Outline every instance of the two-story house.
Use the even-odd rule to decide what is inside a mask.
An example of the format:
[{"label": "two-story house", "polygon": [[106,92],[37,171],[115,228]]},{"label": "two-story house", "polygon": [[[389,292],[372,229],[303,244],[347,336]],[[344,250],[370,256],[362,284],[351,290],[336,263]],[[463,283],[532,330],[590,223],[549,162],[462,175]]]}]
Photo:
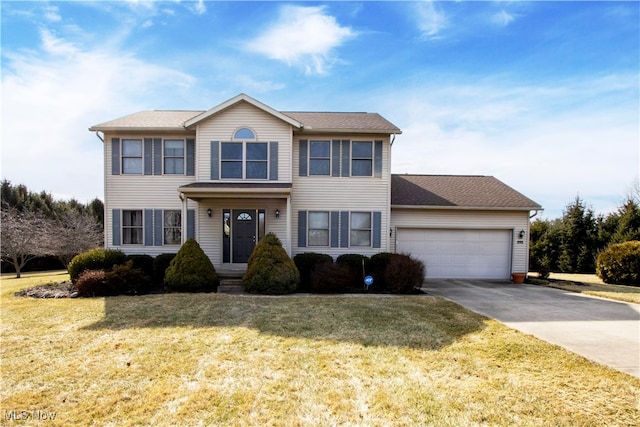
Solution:
[{"label": "two-story house", "polygon": [[512,272],[527,272],[529,213],[541,206],[492,177],[443,177],[424,175],[390,175],[391,147],[400,129],[376,113],[284,112],[275,110],[243,93],[207,111],[143,111],[90,127],[104,142],[105,170],[105,246],[129,253],[157,254],[176,251],[187,238],[194,237],[219,270],[243,270],[257,241],[269,231],[277,235],[291,256],[304,252],[323,252],[335,257],[344,253],[410,252],[427,263],[427,277],[475,277],[508,279]]}]

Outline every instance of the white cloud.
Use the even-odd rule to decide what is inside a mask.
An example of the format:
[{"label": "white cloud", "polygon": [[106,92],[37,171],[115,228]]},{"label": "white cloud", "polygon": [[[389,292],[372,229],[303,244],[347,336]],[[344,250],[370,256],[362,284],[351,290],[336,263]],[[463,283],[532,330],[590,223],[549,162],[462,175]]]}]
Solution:
[{"label": "white cloud", "polygon": [[494,14],[491,19],[494,24],[501,26],[506,26],[510,24],[516,17],[515,15],[509,13],[504,10],[501,10],[501,11]]},{"label": "white cloud", "polygon": [[201,15],[207,12],[205,11],[207,10],[203,0],[199,0],[194,4],[193,9],[193,10],[197,15]]},{"label": "white cloud", "polygon": [[69,41],[58,38],[50,31],[42,30],[40,50],[3,52],[2,99],[2,177],[17,183],[23,183],[35,191],[45,190],[58,195],[72,195],[83,202],[103,195],[103,162],[102,143],[87,130],[89,126],[143,109],[162,107],[167,101],[162,94],[168,92],[172,93],[171,101],[176,102],[181,93],[185,96],[195,81],[192,77],[181,72],[142,61],[129,53],[102,47],[84,49]]},{"label": "white cloud", "polygon": [[335,17],[325,14],[325,7],[307,7],[286,5],[281,8],[278,20],[261,34],[246,44],[248,50],[262,54],[269,58],[284,62],[288,65],[303,67],[307,73],[325,74],[335,59],[332,52],[348,39],[355,36],[355,32],[348,27],[344,27],[338,24]]},{"label": "white cloud", "polygon": [[443,10],[437,7],[432,0],[427,0],[416,3],[413,10],[417,26],[423,36],[430,39],[437,39],[442,30],[448,26],[448,20]]},{"label": "white cloud", "polygon": [[404,131],[394,143],[392,173],[461,174],[492,175],[546,207],[544,216],[554,218],[562,215],[562,208],[578,194],[599,213],[607,213],[619,205],[628,187],[640,171],[639,153],[640,127],[637,119],[638,105],[629,105],[627,94],[618,99],[616,94],[637,92],[637,75],[613,75],[559,83],[555,86],[527,86],[495,81],[478,82],[473,86],[462,83],[433,85],[412,88],[411,92],[397,91],[392,102],[381,96],[377,109]]},{"label": "white cloud", "polygon": [[48,21],[53,22],[57,22],[61,21],[61,17],[59,14],[59,10],[57,6],[46,5],[45,10],[45,17]]}]

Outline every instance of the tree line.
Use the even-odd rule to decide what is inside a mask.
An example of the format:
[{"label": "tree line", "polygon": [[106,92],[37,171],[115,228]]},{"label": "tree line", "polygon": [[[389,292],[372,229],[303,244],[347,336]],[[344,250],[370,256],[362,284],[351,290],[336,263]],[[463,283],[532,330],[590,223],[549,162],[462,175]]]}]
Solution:
[{"label": "tree line", "polygon": [[5,179],[0,184],[1,244],[2,271],[15,270],[17,278],[29,262],[40,260],[49,265],[52,258],[58,261],[58,265],[66,267],[74,256],[82,252],[103,245],[104,206],[102,201],[97,198],[86,204],[73,199],[67,201],[55,200],[51,194],[44,191],[38,193],[32,192],[24,185],[15,185]]},{"label": "tree line", "polygon": [[612,244],[636,240],[640,240],[640,186],[636,185],[616,211],[606,215],[595,215],[592,209],[588,208],[585,202],[578,196],[570,203],[566,207],[561,218],[550,220],[534,220],[531,225],[530,236],[530,269],[545,274],[552,272],[581,273],[594,273],[596,269],[596,261],[598,254],[606,249]]}]

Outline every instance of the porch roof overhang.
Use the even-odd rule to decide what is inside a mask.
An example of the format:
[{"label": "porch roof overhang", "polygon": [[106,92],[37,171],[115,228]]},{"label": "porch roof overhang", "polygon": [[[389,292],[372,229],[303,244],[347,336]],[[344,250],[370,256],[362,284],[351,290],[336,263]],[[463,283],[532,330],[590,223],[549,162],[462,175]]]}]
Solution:
[{"label": "porch roof overhang", "polygon": [[178,187],[178,192],[188,198],[194,200],[220,198],[285,198],[291,195],[292,183],[275,183],[271,182],[267,183],[237,183],[215,182],[197,182]]}]

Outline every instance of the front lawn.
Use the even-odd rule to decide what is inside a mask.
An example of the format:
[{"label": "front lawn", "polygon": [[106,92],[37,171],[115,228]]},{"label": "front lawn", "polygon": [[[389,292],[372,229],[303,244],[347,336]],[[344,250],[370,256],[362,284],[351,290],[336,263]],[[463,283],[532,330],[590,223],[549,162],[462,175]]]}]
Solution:
[{"label": "front lawn", "polygon": [[1,293],[2,423],[9,424],[13,415],[30,414],[31,418],[54,413],[56,418],[47,425],[169,425],[438,425],[449,426],[472,425],[610,425],[631,426],[640,424],[640,379],[609,369],[466,310],[453,303],[429,296],[233,296],[213,294],[172,294],[84,299],[36,299],[12,296],[19,289],[64,278],[39,274],[25,274],[21,280],[2,276]]},{"label": "front lawn", "polygon": [[632,303],[640,304],[640,287],[620,285],[606,284],[595,274],[579,274],[557,273],[551,273],[546,285],[552,287],[578,293]]}]

